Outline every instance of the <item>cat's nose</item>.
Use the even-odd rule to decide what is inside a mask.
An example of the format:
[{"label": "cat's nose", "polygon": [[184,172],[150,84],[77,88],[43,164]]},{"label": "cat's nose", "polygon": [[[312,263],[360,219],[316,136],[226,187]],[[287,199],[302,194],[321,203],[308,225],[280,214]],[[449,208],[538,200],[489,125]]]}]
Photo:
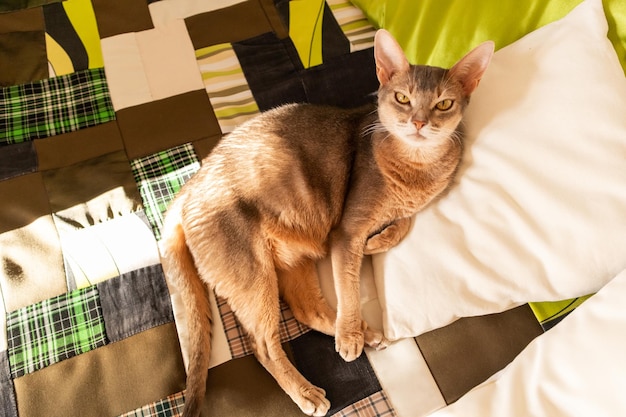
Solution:
[{"label": "cat's nose", "polygon": [[417,130],[419,131],[422,127],[426,125],[426,122],[421,120],[413,120],[413,124],[415,125]]}]

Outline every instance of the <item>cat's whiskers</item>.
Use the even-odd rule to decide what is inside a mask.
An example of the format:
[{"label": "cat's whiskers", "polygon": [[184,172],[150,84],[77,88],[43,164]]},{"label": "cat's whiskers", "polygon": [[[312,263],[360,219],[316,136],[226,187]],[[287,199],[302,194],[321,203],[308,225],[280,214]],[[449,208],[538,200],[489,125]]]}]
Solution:
[{"label": "cat's whiskers", "polygon": [[386,127],[378,120],[363,128],[362,133],[363,136],[368,136],[374,134],[374,133],[385,132],[387,131]]}]

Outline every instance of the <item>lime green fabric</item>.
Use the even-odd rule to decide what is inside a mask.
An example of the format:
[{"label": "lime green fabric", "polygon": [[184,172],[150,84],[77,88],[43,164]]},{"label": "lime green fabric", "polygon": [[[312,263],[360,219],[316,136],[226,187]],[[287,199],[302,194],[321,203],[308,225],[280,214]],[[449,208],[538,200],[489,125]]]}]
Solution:
[{"label": "lime green fabric", "polygon": [[[583,0],[527,0],[523,1],[479,0],[352,0],[354,4],[361,8],[375,25],[389,30],[396,38],[406,52],[410,61],[416,63],[449,67],[474,46],[488,39],[495,41],[497,49],[512,43],[526,34],[546,24],[563,17]],[[609,24],[609,37],[617,52],[626,73],[626,2],[622,0],[602,0]]]},{"label": "lime green fabric", "polygon": [[[304,67],[308,68],[322,63],[322,20],[324,9],[325,0],[309,0],[307,1],[299,0],[289,2],[290,12],[290,19],[289,34],[297,50]],[[298,22],[298,24],[293,24],[293,22]]]},{"label": "lime green fabric", "polygon": [[590,298],[590,295],[582,297],[579,297],[563,301],[549,302],[531,303],[530,306],[533,312],[541,324],[546,324],[552,321],[558,320],[572,311],[589,298]]}]

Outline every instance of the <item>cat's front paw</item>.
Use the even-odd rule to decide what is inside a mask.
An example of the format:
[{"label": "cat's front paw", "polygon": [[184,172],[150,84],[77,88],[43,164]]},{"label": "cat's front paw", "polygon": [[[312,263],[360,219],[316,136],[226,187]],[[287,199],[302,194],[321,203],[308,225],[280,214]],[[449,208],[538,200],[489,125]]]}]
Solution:
[{"label": "cat's front paw", "polygon": [[400,240],[404,237],[406,225],[405,226],[404,221],[402,218],[402,222],[390,224],[380,232],[369,237],[364,250],[364,255],[371,255],[385,252],[398,244]]},{"label": "cat's front paw", "polygon": [[346,362],[351,362],[358,358],[361,354],[363,350],[365,341],[364,332],[360,329],[357,329],[349,331],[338,331],[335,340],[335,349]]}]

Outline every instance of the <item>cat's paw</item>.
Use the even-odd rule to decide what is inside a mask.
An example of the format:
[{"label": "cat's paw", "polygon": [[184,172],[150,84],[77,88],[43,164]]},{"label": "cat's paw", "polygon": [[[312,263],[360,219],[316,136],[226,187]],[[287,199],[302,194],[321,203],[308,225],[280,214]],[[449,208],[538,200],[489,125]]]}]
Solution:
[{"label": "cat's paw", "polygon": [[302,387],[299,393],[299,398],[294,399],[296,403],[304,414],[311,416],[326,416],[330,407],[330,403],[326,396],[325,390],[312,385]]},{"label": "cat's paw", "polygon": [[337,332],[335,343],[335,349],[346,362],[351,362],[358,358],[361,354],[363,350],[365,341],[364,332],[360,329],[356,329],[358,330]]},{"label": "cat's paw", "polygon": [[364,252],[365,255],[371,255],[388,251],[390,249],[396,245],[400,241],[402,237],[400,233],[399,228],[396,224],[393,224],[388,226],[380,232],[372,236],[367,240]]},{"label": "cat's paw", "polygon": [[387,251],[391,246],[388,241],[388,240],[384,234],[385,231],[372,236],[367,240],[366,245],[364,251],[364,255],[371,255],[381,253]]},{"label": "cat's paw", "polygon": [[382,332],[374,330],[367,328],[364,333],[365,344],[369,347],[373,348],[377,350],[382,350],[389,346],[389,342],[384,336]]}]

